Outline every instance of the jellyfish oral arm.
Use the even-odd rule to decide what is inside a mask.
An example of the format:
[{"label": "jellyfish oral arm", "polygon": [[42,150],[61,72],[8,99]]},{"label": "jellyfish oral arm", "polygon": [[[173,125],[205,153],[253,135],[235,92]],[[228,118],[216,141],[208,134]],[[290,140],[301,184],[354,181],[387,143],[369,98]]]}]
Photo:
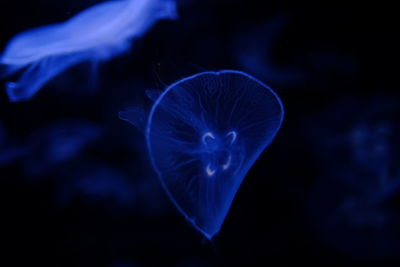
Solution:
[{"label": "jellyfish oral arm", "polygon": [[81,59],[86,56],[82,54],[76,54],[74,55],[53,57],[49,57],[41,61],[31,65],[28,68],[22,75],[17,82],[10,82],[6,84],[6,90],[9,97],[12,102],[28,100],[32,98],[47,82],[71,66],[81,61]]}]

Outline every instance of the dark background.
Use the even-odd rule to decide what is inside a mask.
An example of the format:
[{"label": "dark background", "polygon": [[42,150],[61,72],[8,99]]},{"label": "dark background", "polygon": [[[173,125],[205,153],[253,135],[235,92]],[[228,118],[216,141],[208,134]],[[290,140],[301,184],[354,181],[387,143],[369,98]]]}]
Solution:
[{"label": "dark background", "polygon": [[[234,265],[283,266],[305,265],[318,266],[398,266],[400,249],[400,213],[396,182],[400,177],[397,170],[399,117],[396,55],[398,47],[395,8],[382,3],[342,4],[332,1],[317,4],[300,1],[208,0],[178,1],[179,19],[173,21],[161,20],[143,37],[135,41],[130,52],[100,65],[96,86],[90,77],[89,63],[81,63],[49,82],[30,102],[10,103],[4,90],[0,90],[0,170],[1,222],[2,266],[89,266],[230,266]],[[149,89],[160,89],[185,76],[204,70],[236,69],[245,71],[270,85],[282,99],[286,114],[281,131],[248,173],[236,197],[220,232],[212,241],[205,240],[179,215],[162,190],[148,163],[143,136],[137,129],[118,119],[118,111],[138,103],[150,104],[143,91]],[[26,0],[3,2],[0,11],[0,45],[1,51],[15,34],[31,28],[61,21],[98,2],[93,0],[75,1]],[[389,183],[382,178],[383,169],[389,173]],[[383,183],[385,190],[376,189]],[[0,81],[2,89],[7,79]]]}]

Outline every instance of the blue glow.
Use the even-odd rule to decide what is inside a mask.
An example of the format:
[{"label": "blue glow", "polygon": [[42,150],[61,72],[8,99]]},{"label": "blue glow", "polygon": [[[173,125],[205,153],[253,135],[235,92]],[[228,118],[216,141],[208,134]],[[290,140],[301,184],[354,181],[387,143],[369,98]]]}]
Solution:
[{"label": "blue glow", "polygon": [[1,123],[0,126],[0,148],[2,147],[5,142],[5,131]]},{"label": "blue glow", "polygon": [[[246,174],[265,148],[269,145],[280,128],[283,118],[283,106],[278,96],[267,86],[249,75],[239,71],[224,70],[217,72],[203,72],[183,79],[169,86],[155,101],[148,116],[145,132],[149,154],[153,167],[169,197],[179,210],[194,227],[210,239],[219,231],[238,189]],[[141,113],[135,110],[120,113],[120,118],[126,120],[139,127],[141,125],[137,115]]]},{"label": "blue glow", "polygon": [[14,162],[14,161],[27,153],[27,151],[25,148],[21,147],[7,146],[3,146],[5,147],[0,147],[0,166],[4,166],[9,164],[10,163]]},{"label": "blue glow", "polygon": [[101,128],[97,125],[88,121],[80,120],[66,120],[61,122],[54,124],[39,130],[33,137],[30,145],[32,150],[24,164],[25,170],[29,176],[41,175],[51,169],[72,160],[76,159],[85,148],[97,140],[98,140],[102,132]]},{"label": "blue glow", "polygon": [[78,196],[83,197],[89,202],[94,203],[100,203],[107,202],[107,200],[112,200],[116,206],[131,206],[134,202],[136,198],[134,187],[124,175],[118,171],[106,166],[85,166],[87,167],[77,169],[71,172],[67,178],[67,179],[70,184],[69,186],[64,186],[62,196],[64,202],[69,202]]},{"label": "blue glow", "polygon": [[26,154],[30,149],[25,147],[21,145],[17,145],[11,142],[9,143],[8,141],[7,134],[5,130],[1,124],[0,125],[0,167],[8,165],[8,164],[13,162],[17,159]]},{"label": "blue glow", "polygon": [[257,74],[257,76],[264,77],[269,82],[282,86],[291,86],[295,84],[303,83],[307,77],[307,73],[296,64],[290,64],[282,66],[277,63],[277,59],[275,59],[276,50],[279,44],[282,33],[289,23],[289,17],[285,14],[278,14],[268,21],[254,28],[246,29],[238,34],[237,39],[234,44],[235,57],[239,65],[252,73]]},{"label": "blue glow", "polygon": [[400,190],[399,145],[398,138],[400,131],[397,123],[399,115],[398,97],[381,97],[375,96],[370,99],[351,99],[342,102],[318,116],[317,120],[311,126],[315,132],[312,141],[318,161],[322,165],[321,172],[322,177],[315,186],[313,196],[310,203],[311,215],[315,221],[316,228],[324,241],[345,252],[361,258],[385,258],[399,253],[398,241],[400,237],[398,226],[400,221],[398,195]]},{"label": "blue glow", "polygon": [[109,59],[130,49],[131,41],[145,34],[152,25],[162,18],[176,18],[176,3],[172,0],[120,0],[118,1],[108,1],[94,6],[85,10],[63,23],[45,26],[24,32],[14,37],[9,43],[0,59],[0,64],[6,65],[5,75],[10,75],[21,69],[26,68],[17,82],[9,82],[6,86],[7,93],[11,101],[21,101],[30,99],[50,80],[71,66],[83,61],[91,61],[95,64]]},{"label": "blue glow", "polygon": [[358,62],[353,58],[338,51],[331,50],[330,48],[301,52],[302,56],[296,56],[300,51],[285,51],[285,55],[281,55],[284,47],[293,40],[285,39],[286,30],[290,30],[291,18],[289,14],[283,13],[279,13],[269,20],[259,24],[244,28],[239,31],[233,44],[233,56],[239,66],[245,70],[265,79],[269,83],[281,87],[297,87],[301,86],[321,88],[321,84],[331,83],[332,77],[336,75],[344,75],[354,73],[358,71]]},{"label": "blue glow", "polygon": [[30,140],[23,142],[16,140],[11,140],[2,146],[0,146],[0,165],[5,165],[16,160],[21,160],[25,171],[28,176],[33,176],[42,175],[56,166],[77,158],[86,147],[99,139],[102,133],[102,129],[97,125],[88,121],[82,120],[77,120],[69,119],[42,128],[38,130],[29,138]]}]

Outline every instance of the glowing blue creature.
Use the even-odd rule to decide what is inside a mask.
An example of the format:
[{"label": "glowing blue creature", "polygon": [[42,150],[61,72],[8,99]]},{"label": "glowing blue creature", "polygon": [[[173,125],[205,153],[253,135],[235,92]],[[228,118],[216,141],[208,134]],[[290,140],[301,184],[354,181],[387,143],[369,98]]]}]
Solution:
[{"label": "glowing blue creature", "polygon": [[234,56],[241,67],[266,79],[270,82],[274,84],[287,87],[298,84],[302,84],[307,77],[307,73],[301,68],[295,64],[291,64],[287,66],[283,66],[279,65],[276,59],[276,49],[279,45],[280,38],[282,33],[287,26],[290,18],[285,14],[281,13],[276,15],[270,20],[256,27],[248,28],[238,32],[236,41],[234,43]]},{"label": "glowing blue creature", "polygon": [[382,97],[374,95],[373,98],[351,99],[342,102],[325,112],[320,112],[311,126],[314,132],[311,143],[314,147],[321,171],[322,178],[316,183],[310,204],[311,214],[320,237],[327,243],[344,252],[363,259],[368,258],[382,259],[392,257],[398,257],[400,250],[400,233],[397,228],[400,223],[400,216],[399,212],[400,172],[398,161],[400,157],[400,144],[398,140],[400,129],[398,121],[400,117],[399,98],[394,96]]},{"label": "glowing blue creature", "polygon": [[5,131],[1,123],[0,124],[0,146],[1,148],[4,143],[5,141]]},{"label": "glowing blue creature", "polygon": [[[286,88],[306,85],[308,87],[312,86],[320,89],[320,86],[330,82],[332,75],[342,75],[354,73],[358,70],[358,64],[354,59],[336,51],[331,51],[322,47],[315,51],[303,53],[301,57],[295,55],[293,52],[287,51],[285,57],[279,57],[281,46],[291,42],[284,38],[286,28],[290,25],[291,19],[289,15],[285,13],[278,13],[269,20],[251,27],[247,27],[237,32],[236,39],[233,43],[233,55],[238,65],[245,70],[265,79],[270,84]],[[285,39],[284,43],[281,39]]]},{"label": "glowing blue creature", "polygon": [[22,165],[21,169],[25,172],[26,176],[33,178],[40,178],[73,160],[77,160],[86,148],[101,138],[102,134],[102,128],[91,122],[83,120],[67,119],[40,129],[33,134],[29,141],[22,142],[15,140],[10,140],[2,146],[0,141],[0,166],[9,164],[19,160]]},{"label": "glowing blue creature", "polygon": [[107,60],[130,49],[132,39],[142,36],[157,21],[164,18],[175,18],[177,14],[175,0],[117,0],[102,3],[87,9],[63,23],[46,26],[24,32],[18,35],[11,40],[0,59],[0,64],[5,65],[6,69],[4,76],[8,76],[26,67],[18,82],[9,82],[6,86],[7,93],[11,101],[21,101],[30,99],[51,79],[64,71],[69,67],[83,61],[90,61],[96,64],[100,61]]},{"label": "glowing blue creature", "polygon": [[120,118],[144,129],[149,153],[152,165],[169,197],[179,210],[194,227],[210,239],[219,231],[236,193],[246,174],[265,148],[270,144],[280,127],[283,119],[283,106],[278,96],[267,86],[249,75],[239,71],[225,70],[217,72],[203,72],[178,81],[161,93],[149,91],[148,96],[155,101],[147,117],[144,111],[136,109],[120,113]]},{"label": "glowing blue creature", "polygon": [[78,158],[86,148],[101,138],[102,130],[100,126],[89,121],[72,119],[63,120],[40,129],[33,135],[29,146],[31,152],[27,154],[23,163],[23,168],[27,176],[32,177],[40,177],[44,174]]},{"label": "glowing blue creature", "polygon": [[63,181],[60,187],[59,200],[65,205],[69,204],[74,198],[79,197],[86,202],[93,204],[100,203],[109,202],[113,203],[112,208],[130,206],[134,203],[137,196],[132,183],[126,178],[124,174],[113,168],[108,166],[92,164],[84,161],[84,164],[79,165],[75,168],[71,168],[61,176]]},{"label": "glowing blue creature", "polygon": [[7,165],[22,156],[26,154],[29,150],[29,148],[25,148],[25,147],[21,145],[17,145],[12,142],[9,142],[6,132],[3,126],[0,123],[0,167],[2,167]]}]

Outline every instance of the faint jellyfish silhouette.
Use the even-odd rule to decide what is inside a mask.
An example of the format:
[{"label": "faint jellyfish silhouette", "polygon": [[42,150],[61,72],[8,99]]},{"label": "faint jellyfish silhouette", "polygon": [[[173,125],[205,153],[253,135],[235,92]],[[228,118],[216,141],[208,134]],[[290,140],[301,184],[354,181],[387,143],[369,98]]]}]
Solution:
[{"label": "faint jellyfish silhouette", "polygon": [[14,146],[14,144],[5,144],[7,145],[0,146],[0,167],[5,166],[9,164],[14,162],[22,156],[28,153],[28,149],[22,146]]},{"label": "faint jellyfish silhouette", "polygon": [[2,147],[5,142],[5,131],[1,123],[0,124],[0,148]]},{"label": "faint jellyfish silhouette", "polygon": [[6,131],[4,127],[0,124],[0,167],[5,166],[9,164],[14,162],[22,156],[27,154],[30,149],[20,144],[15,144],[14,140],[8,140]]},{"label": "faint jellyfish silhouette", "polygon": [[251,72],[256,74],[261,77],[265,77],[268,81],[281,86],[291,86],[304,83],[307,78],[308,73],[301,68],[298,64],[290,64],[283,66],[275,59],[276,49],[279,44],[280,35],[287,26],[289,22],[288,15],[281,13],[276,15],[269,21],[261,25],[257,25],[256,27],[239,31],[233,46],[234,57],[239,65]]},{"label": "faint jellyfish silhouette", "polygon": [[226,216],[235,195],[246,174],[265,148],[270,144],[280,128],[283,118],[283,106],[278,96],[267,86],[246,73],[230,70],[214,72],[203,72],[183,79],[171,85],[164,92],[148,91],[148,96],[155,101],[148,115],[139,108],[120,112],[120,118],[127,121],[144,130],[151,163],[169,197],[181,213],[200,232],[210,239],[218,232]]},{"label": "faint jellyfish silhouette", "polygon": [[332,110],[323,113],[312,125],[316,134],[311,137],[322,171],[323,179],[319,180],[314,189],[310,204],[312,218],[315,222],[315,226],[323,240],[336,248],[357,258],[364,258],[383,259],[397,257],[400,250],[400,234],[398,227],[400,220],[400,216],[397,211],[400,206],[399,198],[400,186],[400,169],[397,162],[400,157],[400,144],[397,137],[400,131],[397,121],[399,117],[398,98],[376,97],[361,101],[353,99],[347,102],[342,102]]},{"label": "faint jellyfish silhouette", "polygon": [[67,119],[47,126],[40,129],[32,135],[30,142],[27,146],[30,149],[23,159],[23,169],[26,175],[30,177],[40,177],[52,170],[56,170],[61,166],[69,162],[78,158],[88,146],[90,146],[101,138],[103,131],[100,126],[90,121],[73,119]]},{"label": "faint jellyfish silhouette", "polygon": [[109,203],[112,209],[128,207],[132,206],[136,199],[136,193],[133,184],[127,179],[125,174],[119,170],[110,166],[106,166],[98,164],[94,164],[89,162],[84,162],[84,164],[78,164],[77,167],[73,168],[63,175],[63,181],[61,182],[58,196],[63,205],[67,205],[76,198],[80,198],[84,202],[90,204],[100,204]]},{"label": "faint jellyfish silhouette", "polygon": [[61,166],[70,161],[78,158],[85,148],[99,140],[102,134],[102,130],[100,126],[87,120],[66,119],[39,129],[25,142],[14,140],[7,141],[7,144],[0,148],[0,166],[8,164],[18,160],[22,166],[21,168],[28,177],[41,177],[46,173]]},{"label": "faint jellyfish silhouette", "polygon": [[307,84],[307,88],[311,85],[318,88],[325,84],[337,75],[354,74],[358,69],[358,64],[354,59],[339,52],[323,48],[318,50],[299,53],[292,50],[285,52],[283,57],[279,56],[281,47],[293,42],[289,40],[282,41],[286,29],[291,23],[291,19],[289,15],[285,13],[278,13],[269,20],[251,27],[247,27],[238,31],[232,46],[232,54],[237,64],[245,70],[250,72],[264,79],[273,86],[287,87],[297,87]]},{"label": "faint jellyfish silhouette", "polygon": [[26,68],[17,82],[9,82],[6,86],[7,93],[11,101],[16,102],[30,99],[51,79],[72,66],[83,61],[91,61],[95,66],[101,61],[108,60],[113,57],[129,50],[132,40],[145,34],[151,26],[161,19],[168,18],[176,18],[177,14],[175,0],[119,0],[117,1],[109,1],[98,4],[85,10],[63,23],[45,26],[24,32],[14,37],[9,43],[0,59],[0,64],[5,65],[6,69],[2,76],[9,76],[22,69]]}]

